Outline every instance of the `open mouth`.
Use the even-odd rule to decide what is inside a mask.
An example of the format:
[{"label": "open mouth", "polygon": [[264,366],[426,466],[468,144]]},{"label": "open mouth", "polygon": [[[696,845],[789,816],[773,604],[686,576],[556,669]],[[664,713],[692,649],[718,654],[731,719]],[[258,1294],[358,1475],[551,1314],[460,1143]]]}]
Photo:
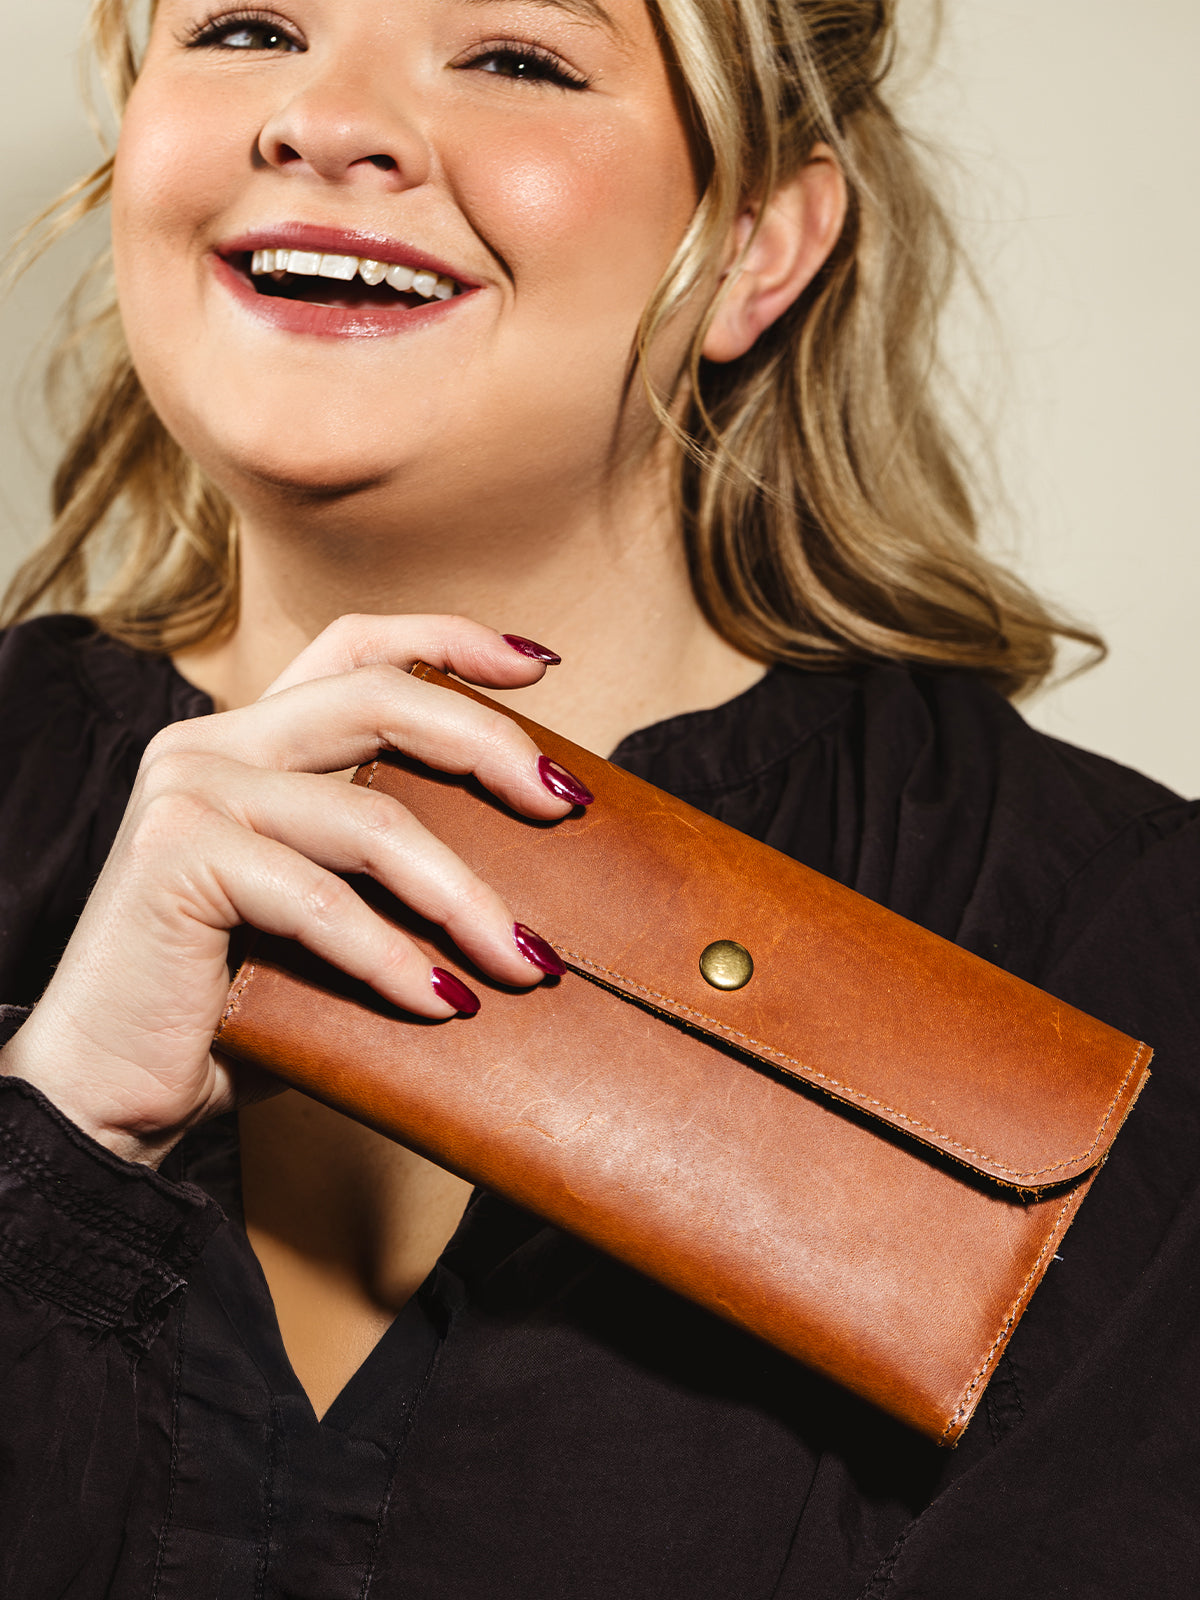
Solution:
[{"label": "open mouth", "polygon": [[258,295],[347,310],[371,308],[395,309],[419,307],[433,301],[447,300],[464,291],[462,285],[448,276],[359,256],[279,248],[234,253],[226,259],[250,281]]}]

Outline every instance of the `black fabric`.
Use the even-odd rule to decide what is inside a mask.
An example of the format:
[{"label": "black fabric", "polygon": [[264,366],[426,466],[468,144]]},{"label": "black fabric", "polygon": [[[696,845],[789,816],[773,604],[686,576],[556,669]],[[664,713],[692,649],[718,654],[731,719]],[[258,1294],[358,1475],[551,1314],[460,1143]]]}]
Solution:
[{"label": "black fabric", "polygon": [[[1200,1566],[1200,1094],[1200,811],[1145,778],[1032,732],[1009,706],[968,676],[881,666],[833,677],[777,669],[729,706],[673,719],[625,740],[615,756],[627,768],[1156,1046],[1152,1078],[1031,1306],[959,1450],[944,1454],[790,1362],[491,1195],[477,1193],[441,1262],[319,1424],[287,1362],[263,1277],[239,1224],[236,1122],[229,1118],[192,1134],[158,1176],[102,1153],[25,1085],[0,1083],[0,1593],[26,1600],[285,1600],[876,1600],[1192,1596]],[[0,998],[28,1005],[43,986],[118,824],[141,749],[163,722],[210,709],[166,662],[136,655],[62,617],[24,625],[0,639]],[[22,1014],[0,1014],[0,1039]]]}]

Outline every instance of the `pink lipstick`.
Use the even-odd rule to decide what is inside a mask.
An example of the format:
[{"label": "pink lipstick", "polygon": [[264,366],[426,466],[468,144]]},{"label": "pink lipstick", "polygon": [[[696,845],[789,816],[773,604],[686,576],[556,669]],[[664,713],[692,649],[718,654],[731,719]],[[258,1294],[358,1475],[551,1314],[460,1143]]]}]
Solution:
[{"label": "pink lipstick", "polygon": [[286,332],[329,337],[375,337],[391,335],[430,323],[477,290],[480,285],[455,267],[403,241],[368,233],[287,222],[249,231],[221,243],[210,256],[217,281],[254,317]]}]

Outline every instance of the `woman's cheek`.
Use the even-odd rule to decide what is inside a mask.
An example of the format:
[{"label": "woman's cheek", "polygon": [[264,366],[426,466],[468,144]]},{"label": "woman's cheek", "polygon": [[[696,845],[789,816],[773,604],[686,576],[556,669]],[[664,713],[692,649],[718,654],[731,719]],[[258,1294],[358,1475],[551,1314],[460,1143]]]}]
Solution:
[{"label": "woman's cheek", "polygon": [[116,157],[112,205],[112,240],[118,300],[129,344],[139,369],[168,357],[170,350],[195,338],[205,293],[209,251],[218,220],[231,201],[231,174],[245,169],[244,141],[231,129],[229,117],[214,115],[211,103],[194,107],[183,94],[166,94],[157,85],[152,91],[135,88],[124,121]]},{"label": "woman's cheek", "polygon": [[124,117],[116,157],[113,204],[115,241],[148,239],[184,249],[230,197],[232,188],[248,172],[247,139],[239,130],[232,97],[207,93],[194,104],[183,83],[141,80],[136,84]]},{"label": "woman's cheek", "polygon": [[449,188],[469,223],[501,260],[512,264],[519,255],[536,255],[538,244],[554,243],[578,225],[579,208],[573,191],[580,181],[587,182],[586,165],[572,158],[570,147],[561,138],[548,142],[530,138],[528,132],[508,135],[488,127],[462,130],[462,136],[443,147],[443,162]]},{"label": "woman's cheek", "polygon": [[538,141],[486,146],[487,160],[478,160],[479,144],[467,172],[459,171],[452,180],[457,198],[480,235],[513,275],[518,301],[525,292],[596,283],[620,295],[650,290],[669,261],[687,225],[694,203],[690,190],[690,170],[665,174],[651,154],[652,171],[631,181],[631,170],[641,165],[641,156],[621,148],[628,140],[609,128],[589,128],[586,132]]}]

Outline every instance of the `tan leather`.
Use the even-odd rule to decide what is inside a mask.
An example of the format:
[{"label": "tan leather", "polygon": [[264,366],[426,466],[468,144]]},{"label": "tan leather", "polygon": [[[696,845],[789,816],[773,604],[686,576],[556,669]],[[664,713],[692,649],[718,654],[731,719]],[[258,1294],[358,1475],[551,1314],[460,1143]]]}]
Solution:
[{"label": "tan leather", "polygon": [[[1146,1078],[1149,1049],[502,708],[596,794],[596,804],[552,826],[520,820],[473,783],[444,777],[389,753],[355,777],[398,798],[503,895],[516,916],[552,943],[571,970],[524,993],[489,984],[434,930],[370,884],[369,898],[413,931],[438,963],[462,974],[484,999],[477,1017],[433,1025],[398,1012],[294,946],[263,939],[237,975],[216,1043],[578,1235],[767,1340],[945,1445],[960,1437],[1006,1342]],[[754,957],[754,978],[734,993],[710,988],[698,970],[701,950],[721,937],[739,941]],[[425,666],[418,675],[491,703]]]}]

